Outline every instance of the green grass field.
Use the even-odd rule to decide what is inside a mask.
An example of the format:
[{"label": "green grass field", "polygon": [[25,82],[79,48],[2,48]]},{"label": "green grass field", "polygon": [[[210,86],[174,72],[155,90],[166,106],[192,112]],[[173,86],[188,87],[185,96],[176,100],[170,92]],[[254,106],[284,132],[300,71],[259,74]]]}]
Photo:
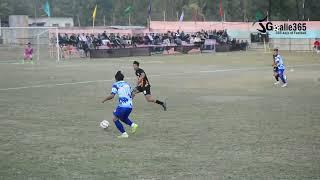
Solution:
[{"label": "green grass field", "polygon": [[[298,179],[320,179],[320,57],[309,53],[284,53],[289,83],[287,88],[275,87],[271,65],[272,58],[271,54],[255,52],[236,52],[179,56],[157,56],[137,58],[82,60],[75,59],[56,63],[47,59],[35,64],[20,64],[0,63],[0,179],[105,179],[109,180],[124,179]],[[153,95],[160,99],[168,98],[168,112],[163,112],[160,106],[145,102],[142,93],[134,99],[134,109],[131,117],[139,126],[138,132],[127,139],[117,139],[118,133],[113,123],[106,132],[99,127],[100,120],[106,119],[111,122],[112,111],[116,105],[116,100],[101,105],[102,100],[111,90],[115,72],[119,70],[123,70],[127,81],[133,84],[135,79],[131,60],[140,60],[142,68],[146,71],[151,83]]]}]

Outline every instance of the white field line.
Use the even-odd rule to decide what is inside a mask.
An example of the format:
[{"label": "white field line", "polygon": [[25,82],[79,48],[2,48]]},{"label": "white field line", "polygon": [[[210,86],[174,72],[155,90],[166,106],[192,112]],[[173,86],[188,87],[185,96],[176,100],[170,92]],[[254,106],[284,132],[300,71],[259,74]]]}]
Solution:
[{"label": "white field line", "polygon": [[[84,81],[72,82],[64,83],[50,84],[36,85],[28,86],[24,86],[9,88],[4,88],[0,89],[0,91],[4,91],[17,90],[33,88],[42,88],[46,87],[63,86],[67,85],[86,84],[102,82],[113,82],[114,80],[115,79],[110,79],[108,80],[98,80]],[[158,77],[169,76],[184,75],[188,74],[205,73],[214,73],[221,72],[240,71],[256,70],[271,69],[271,67],[252,67],[250,68],[243,68],[225,69],[209,70],[203,71],[191,72],[173,73],[163,74],[153,75],[149,75],[149,77]],[[303,64],[301,65],[290,66],[286,68],[288,69],[290,68],[301,67],[316,66],[320,66],[320,64]],[[134,77],[128,77],[125,79],[132,79],[136,77]]]}]

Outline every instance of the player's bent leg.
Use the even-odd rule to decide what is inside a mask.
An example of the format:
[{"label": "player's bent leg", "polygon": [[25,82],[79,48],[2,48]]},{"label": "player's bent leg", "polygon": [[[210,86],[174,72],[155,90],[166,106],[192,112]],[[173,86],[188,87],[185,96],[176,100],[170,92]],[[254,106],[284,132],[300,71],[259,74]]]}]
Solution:
[{"label": "player's bent leg", "polygon": [[138,125],[128,118],[124,119],[122,121],[131,127],[131,133],[135,133],[137,131]]},{"label": "player's bent leg", "polygon": [[117,108],[114,112],[113,119],[114,123],[117,128],[122,134],[119,136],[117,137],[120,138],[128,138],[128,134],[126,133],[124,128],[120,121],[119,122],[119,118],[118,117],[121,112],[119,112],[119,108]]},{"label": "player's bent leg", "polygon": [[156,102],[156,100],[152,95],[148,94],[149,95],[145,95],[145,99],[149,102],[157,103]]},{"label": "player's bent leg", "polygon": [[128,118],[124,119],[119,119],[127,125],[130,126],[132,126],[133,122]]},{"label": "player's bent leg", "polygon": [[165,112],[167,110],[166,103],[156,99],[151,95],[145,95],[145,97],[148,102],[152,102],[158,104],[162,106]]},{"label": "player's bent leg", "polygon": [[276,80],[277,81],[273,84],[278,85],[280,83],[279,80],[279,74],[275,72],[274,71],[274,76]]},{"label": "player's bent leg", "polygon": [[30,56],[30,63],[33,64],[34,64],[33,58],[31,54]]},{"label": "player's bent leg", "polygon": [[274,76],[277,82],[278,80],[279,82],[279,76],[277,72],[274,72]]},{"label": "player's bent leg", "polygon": [[138,127],[138,125],[133,122],[133,121],[129,119],[130,113],[131,115],[132,109],[130,108],[122,108],[123,110],[123,112],[120,118],[121,118],[120,120],[126,124],[131,127],[131,132],[134,133],[135,133]]},{"label": "player's bent leg", "polygon": [[280,78],[283,83],[282,87],[286,87],[287,85],[286,77],[285,77],[284,73],[284,69],[281,70],[280,69],[278,73]]}]

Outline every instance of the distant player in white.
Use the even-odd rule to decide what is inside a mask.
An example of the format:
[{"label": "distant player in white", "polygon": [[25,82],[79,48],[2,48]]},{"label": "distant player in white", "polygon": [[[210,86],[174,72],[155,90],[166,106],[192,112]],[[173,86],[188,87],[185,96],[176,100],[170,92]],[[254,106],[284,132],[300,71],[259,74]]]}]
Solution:
[{"label": "distant player in white", "polygon": [[[275,66],[277,67],[278,71],[277,73],[279,78],[280,78],[283,83],[284,84],[280,87],[286,87],[287,85],[287,81],[286,77],[284,73],[285,71],[285,67],[282,56],[279,53],[279,51],[276,47],[274,50],[274,58]],[[279,81],[278,81],[274,84],[279,84]]]},{"label": "distant player in white", "polygon": [[138,125],[132,122],[129,118],[129,116],[131,112],[133,107],[132,102],[132,91],[130,86],[127,82],[123,81],[124,77],[124,75],[120,72],[122,71],[118,71],[115,76],[116,82],[112,85],[112,89],[111,94],[102,101],[102,103],[103,103],[114,98],[116,94],[118,95],[119,103],[116,109],[114,110],[113,115],[113,120],[118,130],[122,133],[119,137],[120,138],[128,138],[128,135],[125,130],[122,124],[119,120],[120,120],[132,128],[132,133],[135,133],[138,126]]}]

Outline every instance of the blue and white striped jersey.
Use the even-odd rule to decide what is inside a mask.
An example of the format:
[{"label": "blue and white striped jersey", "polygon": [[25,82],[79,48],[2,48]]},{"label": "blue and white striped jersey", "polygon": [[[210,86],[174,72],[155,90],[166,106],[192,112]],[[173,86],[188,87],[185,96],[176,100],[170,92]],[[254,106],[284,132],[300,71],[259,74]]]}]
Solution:
[{"label": "blue and white striped jersey", "polygon": [[112,94],[117,94],[119,99],[119,103],[118,106],[120,107],[131,108],[133,107],[132,103],[132,99],[131,88],[130,86],[127,82],[123,81],[118,81],[112,85]]},{"label": "blue and white striped jersey", "polygon": [[279,70],[280,69],[285,69],[285,67],[282,56],[281,56],[278,54],[275,58],[275,62]]}]

